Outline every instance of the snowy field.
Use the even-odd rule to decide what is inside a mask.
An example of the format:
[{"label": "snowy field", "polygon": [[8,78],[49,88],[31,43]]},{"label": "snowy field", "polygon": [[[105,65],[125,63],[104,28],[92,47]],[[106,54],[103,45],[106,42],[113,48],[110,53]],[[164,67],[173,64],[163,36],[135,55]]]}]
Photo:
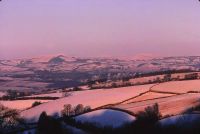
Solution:
[{"label": "snowy field", "polygon": [[24,110],[31,107],[34,102],[37,101],[41,102],[42,103],[50,101],[51,100],[15,100],[11,101],[0,101],[0,105],[1,103],[2,105],[11,109]]},{"label": "snowy field", "polygon": [[[163,126],[176,125],[180,127],[182,126],[186,127],[184,126],[190,127],[194,127],[195,123],[199,122],[197,123],[199,123],[200,118],[200,114],[183,114],[185,115],[180,115],[174,116],[160,120],[159,123]],[[183,125],[183,124],[187,124],[188,125]]]},{"label": "snowy field", "polygon": [[114,107],[130,111],[134,113],[136,113],[140,111],[143,111],[146,107],[154,105],[156,103],[158,103],[160,112],[163,116],[170,115],[175,115],[180,114],[185,111],[192,107],[200,104],[199,97],[200,99],[200,94],[194,93],[196,94],[189,94],[177,95],[165,98],[156,99],[154,100],[150,100],[139,102],[127,104],[123,104],[117,105]]},{"label": "snowy field", "polygon": [[200,92],[200,80],[189,80],[185,81],[175,81],[163,83],[159,84],[155,86],[150,90],[155,91],[164,92],[168,93],[166,92],[177,93],[186,93],[190,91],[195,91]]},{"label": "snowy field", "polygon": [[110,104],[114,104],[120,102],[138,95],[149,90],[153,85],[151,83],[150,85],[146,85],[138,86],[127,87],[111,89],[100,89],[94,90],[82,91],[72,92],[72,94],[68,97],[63,98],[46,103],[43,104],[25,111],[23,111],[21,115],[28,120],[29,119],[33,119],[33,121],[37,121],[39,119],[38,118],[43,111],[45,111],[50,115],[59,114],[65,104],[70,104],[74,106],[78,104],[82,104],[85,106],[89,106],[92,108],[96,108],[105,105]]},{"label": "snowy field", "polygon": [[79,116],[75,118],[76,120],[84,123],[85,122],[93,123],[97,125],[98,126],[103,126],[101,127],[108,126],[118,127],[126,123],[129,123],[135,120],[135,117],[132,116],[126,113],[120,111],[105,109],[101,109],[103,110],[99,110],[84,114]]}]

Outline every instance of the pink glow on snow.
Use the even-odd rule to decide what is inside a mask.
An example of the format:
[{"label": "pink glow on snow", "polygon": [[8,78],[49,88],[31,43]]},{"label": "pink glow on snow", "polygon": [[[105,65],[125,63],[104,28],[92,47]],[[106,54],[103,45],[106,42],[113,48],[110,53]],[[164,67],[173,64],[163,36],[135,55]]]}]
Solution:
[{"label": "pink glow on snow", "polygon": [[82,104],[85,106],[89,106],[92,108],[96,108],[104,105],[116,103],[120,102],[138,95],[149,90],[153,85],[154,84],[152,84],[148,85],[136,86],[131,87],[127,87],[111,89],[100,89],[94,90],[82,91],[72,92],[72,94],[68,97],[63,98],[53,101],[43,104],[31,109],[22,112],[22,116],[27,119],[34,119],[34,121],[38,119],[39,115],[44,111],[46,111],[48,115],[53,115],[56,113],[60,114],[60,112],[65,104],[72,104],[70,105],[75,106],[78,104]]}]

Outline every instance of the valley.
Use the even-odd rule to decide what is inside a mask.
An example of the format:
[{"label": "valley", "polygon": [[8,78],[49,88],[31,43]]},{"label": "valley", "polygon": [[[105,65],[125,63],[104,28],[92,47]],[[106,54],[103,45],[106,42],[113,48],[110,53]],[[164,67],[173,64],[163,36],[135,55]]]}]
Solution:
[{"label": "valley", "polygon": [[[200,74],[198,66],[200,57],[180,57],[139,60],[99,59],[92,58],[88,59],[71,58],[61,55],[58,56],[51,56],[36,58],[19,60],[1,61],[0,70],[1,74],[0,101],[1,106],[9,109],[13,109],[17,110],[20,116],[24,121],[25,126],[21,124],[19,129],[14,130],[23,134],[29,132],[35,131],[36,124],[40,121],[41,115],[44,111],[50,117],[63,120],[65,122],[69,123],[66,127],[75,133],[87,133],[85,124],[91,124],[95,129],[95,125],[105,127],[114,126],[118,129],[127,123],[131,123],[137,121],[137,117],[139,113],[157,105],[161,116],[160,121],[170,118],[187,114],[195,114],[200,104]],[[66,120],[63,116],[63,112],[67,112],[67,116],[74,119],[74,121]],[[175,67],[179,69],[174,70]]]}]

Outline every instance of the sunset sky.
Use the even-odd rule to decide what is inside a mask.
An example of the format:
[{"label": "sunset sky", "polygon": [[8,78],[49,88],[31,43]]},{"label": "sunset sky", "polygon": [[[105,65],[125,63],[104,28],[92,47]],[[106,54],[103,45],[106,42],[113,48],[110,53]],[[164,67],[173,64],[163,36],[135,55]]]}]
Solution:
[{"label": "sunset sky", "polygon": [[60,53],[71,56],[88,57],[106,56],[121,57],[130,57],[142,53],[165,56],[198,55],[200,55],[200,2],[197,0],[2,0],[0,3],[0,59],[4,59],[30,57],[39,55],[54,54]]}]

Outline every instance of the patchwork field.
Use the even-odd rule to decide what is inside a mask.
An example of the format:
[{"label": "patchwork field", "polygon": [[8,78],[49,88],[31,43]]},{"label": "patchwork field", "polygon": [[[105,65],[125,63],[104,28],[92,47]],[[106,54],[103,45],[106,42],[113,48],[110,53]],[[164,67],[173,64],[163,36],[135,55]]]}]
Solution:
[{"label": "patchwork field", "polygon": [[82,91],[72,92],[70,96],[53,101],[46,103],[43,104],[28,110],[22,112],[22,116],[27,119],[34,119],[31,121],[36,121],[41,113],[44,111],[45,111],[50,115],[59,114],[65,104],[70,104],[73,106],[77,105],[78,104],[82,104],[85,106],[90,106],[91,108],[95,108],[109,104],[114,104],[125,100],[134,96],[138,96],[138,95],[147,91],[153,86],[151,83],[150,85],[146,85],[129,87],[118,88],[110,89],[102,89],[92,90]]},{"label": "patchwork field", "polygon": [[124,102],[123,103],[123,104],[127,104],[136,102],[149,100],[159,98],[163,98],[175,95],[175,94],[161,93],[152,92],[148,92],[146,93],[141,95],[137,97]]},{"label": "patchwork field", "polygon": [[[136,113],[143,110],[148,106],[152,106],[153,104],[158,103],[162,116],[170,115],[174,115],[179,114],[194,106],[198,105],[200,103],[199,99],[200,95],[199,93],[187,93],[190,91],[199,91],[198,89],[200,86],[200,80],[191,80],[189,81],[177,81],[162,83],[155,85],[151,84],[149,85],[145,85],[128,87],[108,89],[101,89],[81,91],[71,92],[69,96],[52,101],[24,111],[21,114],[24,118],[29,119],[35,119],[32,121],[37,121],[38,118],[41,112],[46,111],[50,115],[59,114],[65,104],[70,104],[75,107],[78,104],[82,104],[85,106],[90,106],[92,109],[107,105],[112,104],[114,108],[117,108],[131,112]],[[60,97],[63,93],[52,93],[50,94],[34,95],[39,97],[44,96],[55,96]]]},{"label": "patchwork field", "polygon": [[196,93],[195,94],[191,93],[187,94],[185,94],[172,96],[170,97],[157,99],[144,101],[140,102],[132,103],[128,104],[124,104],[116,105],[115,108],[117,108],[129,111],[130,112],[136,113],[140,111],[143,111],[146,107],[154,105],[156,102],[159,106],[159,109],[162,115],[164,116],[169,115],[173,115],[180,114],[184,112],[190,108],[192,107],[200,104],[200,99],[199,101],[200,95],[200,94]]},{"label": "patchwork field", "polygon": [[[90,106],[94,111],[84,114],[77,116],[76,119],[77,121],[86,122],[92,123],[104,126],[110,126],[117,127],[121,125],[126,122],[130,122],[135,120],[135,116],[131,116],[143,110],[149,106],[153,106],[156,102],[159,106],[159,110],[163,117],[175,115],[179,115],[184,113],[193,107],[200,105],[200,95],[199,91],[200,87],[200,80],[190,80],[186,81],[176,81],[161,83],[145,85],[125,87],[118,88],[104,89],[99,89],[69,92],[67,96],[65,97],[64,93],[60,91],[58,92],[51,92],[44,94],[33,95],[28,97],[57,97],[60,99],[49,101],[51,100],[26,100],[4,101],[0,101],[0,103],[7,107],[16,109],[21,110],[21,116],[28,122],[36,122],[43,111],[46,111],[48,115],[59,116],[61,111],[65,107],[62,107],[66,104],[70,104],[74,107],[79,104],[83,104],[85,106]],[[33,102],[38,101],[44,102],[41,105],[31,108]],[[107,109],[101,109],[105,107]]]}]

